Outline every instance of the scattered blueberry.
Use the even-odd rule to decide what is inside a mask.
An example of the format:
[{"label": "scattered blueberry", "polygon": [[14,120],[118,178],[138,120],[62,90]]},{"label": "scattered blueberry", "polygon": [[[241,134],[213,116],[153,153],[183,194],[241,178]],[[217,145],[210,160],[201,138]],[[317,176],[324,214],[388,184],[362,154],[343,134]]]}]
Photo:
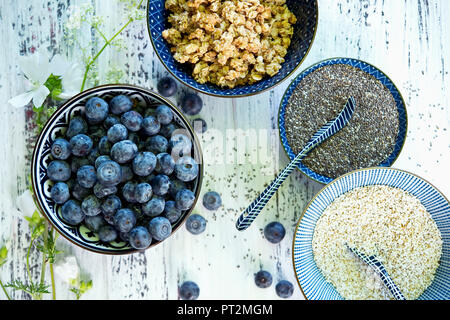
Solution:
[{"label": "scattered blueberry", "polygon": [[200,134],[202,134],[206,132],[208,128],[205,120],[201,118],[198,118],[194,120],[193,119],[192,124],[194,131]]},{"label": "scattered blueberry", "polygon": [[192,150],[192,142],[190,138],[184,134],[179,134],[179,133],[172,136],[169,141],[169,149],[170,147],[172,157],[176,158],[190,155]]},{"label": "scattered blueberry", "polygon": [[82,117],[76,116],[70,120],[67,132],[66,133],[66,137],[70,139],[75,136],[79,134],[84,134],[88,133],[88,126],[86,122]]},{"label": "scattered blueberry", "polygon": [[164,215],[171,223],[175,223],[180,217],[182,213],[182,211],[176,207],[176,205],[175,201],[166,201],[164,211],[163,210]]},{"label": "scattered blueberry", "polygon": [[51,147],[51,153],[54,159],[61,160],[65,160],[69,158],[71,154],[70,145],[70,144],[67,140],[59,138],[54,141]]},{"label": "scattered blueberry", "polygon": [[103,202],[101,206],[102,213],[105,215],[109,215],[109,216],[113,215],[121,208],[122,204],[120,198],[115,195],[109,195]]},{"label": "scattered blueberry", "polygon": [[56,182],[51,189],[51,198],[58,204],[63,204],[70,199],[70,192],[69,188],[67,184],[63,182]]},{"label": "scattered blueberry", "polygon": [[77,181],[81,187],[88,189],[93,187],[97,181],[97,177],[95,167],[94,167],[90,165],[85,165],[81,167],[80,167],[77,172]]},{"label": "scattered blueberry", "polygon": [[135,188],[134,193],[134,197],[137,202],[143,204],[143,203],[147,203],[151,198],[153,193],[151,185],[147,183],[139,183]]},{"label": "scattered blueberry", "polygon": [[91,138],[86,135],[82,134],[78,134],[70,139],[70,148],[72,152],[72,154],[79,157],[83,157],[88,155],[91,151],[93,147],[93,142]]},{"label": "scattered blueberry", "polygon": [[150,222],[148,228],[150,233],[154,239],[158,241],[162,241],[169,237],[172,232],[172,227],[170,222],[167,218],[163,217],[154,217]]},{"label": "scattered blueberry", "polygon": [[150,136],[158,134],[160,130],[161,126],[161,125],[158,120],[154,117],[153,116],[149,116],[145,118],[144,118],[142,122],[142,129],[145,134]]},{"label": "scattered blueberry", "polygon": [[198,176],[199,172],[199,165],[193,158],[186,156],[183,157],[177,160],[175,167],[175,173],[177,178],[182,181],[187,182],[194,180]]},{"label": "scattered blueberry", "polygon": [[108,129],[107,134],[108,139],[111,143],[115,143],[121,141],[126,140],[128,136],[128,131],[126,127],[122,124],[116,124],[114,125]]},{"label": "scattered blueberry", "polygon": [[182,300],[194,300],[198,299],[200,292],[200,290],[197,284],[191,281],[186,281],[180,286],[179,291],[179,295]]},{"label": "scattered blueberry", "polygon": [[293,295],[294,287],[291,282],[290,282],[286,280],[281,280],[275,287],[277,295],[282,298],[286,299],[292,296]]},{"label": "scattered blueberry", "polygon": [[194,93],[187,93],[183,98],[181,102],[181,107],[184,113],[190,116],[193,116],[199,114],[202,109],[203,105],[203,102],[199,95]]},{"label": "scattered blueberry", "polygon": [[264,229],[264,235],[267,240],[272,243],[276,244],[282,241],[285,236],[286,232],[284,227],[281,223],[277,222],[270,222]]},{"label": "scattered blueberry", "polygon": [[200,215],[196,214],[192,214],[187,218],[186,223],[186,227],[189,232],[195,235],[201,234],[201,233],[205,231],[206,227],[206,222],[205,218]]},{"label": "scattered blueberry", "polygon": [[175,80],[173,78],[169,77],[165,77],[160,79],[157,85],[157,89],[160,94],[165,97],[169,97],[174,95],[176,93],[177,89],[177,84]]},{"label": "scattered blueberry", "polygon": [[205,208],[211,211],[215,211],[216,210],[222,205],[222,201],[220,196],[217,192],[213,191],[211,191],[206,193],[205,193],[203,197],[203,204]]},{"label": "scattered blueberry", "polygon": [[98,166],[97,173],[97,178],[100,183],[105,186],[109,186],[109,187],[118,185],[121,181],[122,177],[122,169],[120,165],[116,162],[112,161],[106,161],[102,163]]},{"label": "scattered blueberry", "polygon": [[155,217],[163,213],[165,206],[165,202],[164,198],[157,197],[153,197],[151,200],[143,204],[142,205],[142,211],[144,215],[151,217]]},{"label": "scattered blueberry", "polygon": [[186,210],[190,209],[193,205],[195,201],[195,195],[191,190],[187,189],[181,189],[176,195],[175,200],[177,208],[181,210]]},{"label": "scattered blueberry", "polygon": [[54,160],[48,165],[47,170],[47,174],[50,180],[54,182],[64,182],[69,180],[71,175],[71,169],[67,162],[59,160]]},{"label": "scattered blueberry", "polygon": [[88,195],[82,202],[81,206],[83,213],[87,216],[95,216],[100,214],[101,212],[101,203],[99,199],[95,196],[93,195]]},{"label": "scattered blueberry", "polygon": [[128,96],[120,95],[115,97],[110,101],[111,111],[113,114],[118,115],[122,114],[131,110],[133,106],[133,103]]},{"label": "scattered blueberry", "polygon": [[85,217],[84,213],[83,213],[80,205],[78,201],[73,200],[69,200],[62,206],[61,211],[61,215],[64,221],[69,224],[72,225],[77,225],[81,223],[84,219]]},{"label": "scattered blueberry", "polygon": [[159,173],[169,176],[173,173],[175,166],[175,162],[171,156],[169,154],[165,153],[159,153],[156,158],[157,159],[155,169],[156,172]]},{"label": "scattered blueberry", "polygon": [[85,112],[86,118],[90,124],[97,124],[102,122],[107,118],[109,110],[109,106],[106,101],[102,99],[97,97],[93,97],[88,100],[85,106]]},{"label": "scattered blueberry", "polygon": [[138,151],[138,147],[132,142],[128,140],[126,140],[115,143],[111,149],[111,158],[115,161],[121,164],[126,163],[132,160],[137,155]]},{"label": "scattered blueberry", "polygon": [[154,194],[159,196],[163,196],[167,194],[169,190],[170,186],[170,180],[168,176],[164,175],[156,175],[151,181],[151,185],[153,189]]},{"label": "scattered blueberry", "polygon": [[125,113],[121,116],[121,121],[124,126],[130,131],[135,132],[139,131],[143,125],[143,117],[137,112],[132,110]]},{"label": "scattered blueberry", "polygon": [[132,164],[132,168],[134,173],[139,176],[147,176],[151,174],[154,169],[156,165],[157,160],[154,154],[150,152],[141,152],[137,154],[137,156],[133,159]]},{"label": "scattered blueberry", "polygon": [[147,140],[145,145],[147,150],[151,152],[156,155],[167,152],[169,143],[168,142],[166,138],[160,135],[154,135],[156,136],[149,137]]},{"label": "scattered blueberry", "polygon": [[269,272],[264,270],[261,270],[255,274],[255,284],[260,288],[267,288],[271,286],[272,282],[273,281],[272,276]]},{"label": "scattered blueberry", "polygon": [[118,234],[115,228],[111,225],[104,225],[99,229],[98,234],[99,240],[106,243],[111,242],[116,240],[118,236]]},{"label": "scattered blueberry", "polygon": [[87,228],[92,231],[94,232],[98,232],[101,226],[105,225],[105,221],[102,215],[97,215],[95,216],[86,216],[84,222]]},{"label": "scattered blueberry", "polygon": [[140,226],[139,226],[134,228],[129,232],[129,239],[130,245],[134,248],[138,250],[141,250],[146,248],[149,247],[152,241],[152,238],[146,227]]},{"label": "scattered blueberry", "polygon": [[123,209],[118,210],[114,216],[114,221],[115,225],[119,232],[129,232],[135,226],[136,222],[136,217],[134,212],[130,209],[125,208]]}]

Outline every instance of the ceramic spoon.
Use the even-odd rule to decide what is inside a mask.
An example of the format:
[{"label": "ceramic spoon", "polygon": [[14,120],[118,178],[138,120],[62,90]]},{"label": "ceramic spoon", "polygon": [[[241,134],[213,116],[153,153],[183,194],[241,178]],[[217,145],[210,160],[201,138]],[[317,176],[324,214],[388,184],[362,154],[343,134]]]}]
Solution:
[{"label": "ceramic spoon", "polygon": [[236,228],[241,231],[246,230],[251,224],[282,184],[292,172],[298,166],[308,153],[327,139],[338,132],[347,125],[353,114],[355,109],[356,103],[354,98],[350,97],[345,106],[337,118],[323,126],[312,138],[305,147],[288,165],[277,177],[260,195],[240,216],[236,224]]}]

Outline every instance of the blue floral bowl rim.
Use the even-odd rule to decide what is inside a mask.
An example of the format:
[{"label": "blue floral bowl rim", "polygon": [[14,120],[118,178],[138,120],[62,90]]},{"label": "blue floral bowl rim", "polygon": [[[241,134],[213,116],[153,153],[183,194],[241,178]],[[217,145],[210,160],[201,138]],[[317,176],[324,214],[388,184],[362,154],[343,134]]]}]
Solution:
[{"label": "blue floral bowl rim", "polygon": [[[278,120],[279,138],[288,159],[292,160],[289,154],[295,154],[286,139],[286,143],[282,141],[283,135],[283,130],[285,133],[284,122],[284,118],[282,117],[282,113],[285,109],[288,101],[292,93],[288,96],[288,92],[293,86],[297,86],[302,79],[314,71],[320,68],[320,65],[324,63],[329,63],[329,65],[338,64],[347,64],[348,61],[364,64],[383,74],[392,85],[399,97],[402,103],[405,115],[405,128],[400,128],[403,134],[400,138],[400,131],[396,143],[396,145],[401,138],[401,146],[391,163],[387,166],[385,168],[391,167],[396,162],[402,151],[407,140],[408,122],[408,114],[406,104],[401,92],[389,76],[388,76],[381,70],[372,64],[360,59],[345,57],[335,57],[321,60],[308,67],[293,79],[285,91],[281,100],[278,113]],[[312,180],[326,186],[334,180],[336,180],[316,173],[307,167],[303,165],[304,169],[297,166],[297,170]],[[315,174],[319,179],[312,176],[311,173]],[[312,173],[304,172],[305,169]],[[370,169],[368,168],[364,168],[359,170]]]},{"label": "blue floral bowl rim", "polygon": [[323,187],[320,191],[316,193],[312,199],[310,200],[299,218],[294,231],[292,242],[291,253],[292,265],[298,286],[302,294],[306,300],[309,300],[302,287],[300,283],[299,276],[296,269],[295,264],[295,250],[296,235],[303,219],[306,213],[314,202],[323,191],[346,177],[359,172],[378,170],[395,171],[407,174],[412,176],[424,182],[430,186],[439,194],[443,197],[450,206],[450,201],[440,190],[427,180],[418,175],[406,170],[396,168],[384,167],[371,167],[369,168],[359,169],[345,174],[335,179],[331,182]]},{"label": "blue floral bowl rim", "polygon": [[120,251],[95,249],[83,244],[81,240],[73,238],[63,230],[53,224],[52,220],[42,206],[39,199],[41,196],[37,190],[35,183],[37,180],[35,169],[37,165],[37,154],[44,137],[53,125],[53,123],[60,115],[66,111],[65,109],[77,101],[100,89],[122,89],[139,91],[155,97],[171,108],[174,113],[180,118],[193,138],[197,153],[195,156],[199,159],[199,176],[197,186],[195,193],[196,198],[193,205],[189,211],[185,213],[183,218],[179,222],[177,227],[173,229],[169,238],[184,225],[187,219],[192,213],[197,203],[200,196],[204,173],[203,155],[201,145],[195,132],[187,118],[183,114],[172,102],[153,90],[130,84],[113,83],[115,84],[109,84],[99,85],[83,91],[70,98],[59,107],[46,122],[37,139],[34,147],[31,164],[31,183],[33,191],[33,197],[39,211],[53,228],[61,235],[71,243],[87,251],[99,254],[115,256],[132,254],[145,251],[160,244],[163,241],[159,241],[142,250],[131,249],[124,251]]},{"label": "blue floral bowl rim", "polygon": [[195,87],[191,85],[185,81],[181,79],[171,71],[164,60],[160,55],[155,45],[150,29],[149,20],[150,0],[147,0],[147,13],[146,17],[147,23],[147,29],[152,46],[154,52],[167,71],[176,79],[191,89],[204,94],[215,97],[224,98],[243,98],[252,96],[260,94],[268,91],[273,89],[285,81],[293,75],[301,66],[309,54],[310,51],[313,46],[316,36],[318,28],[319,16],[319,9],[318,0],[314,0],[317,13],[316,22],[314,26],[314,30],[312,38],[307,50],[304,56],[297,66],[281,80],[271,86],[258,91],[252,92],[246,94],[236,95],[226,95],[218,94],[206,91]]}]

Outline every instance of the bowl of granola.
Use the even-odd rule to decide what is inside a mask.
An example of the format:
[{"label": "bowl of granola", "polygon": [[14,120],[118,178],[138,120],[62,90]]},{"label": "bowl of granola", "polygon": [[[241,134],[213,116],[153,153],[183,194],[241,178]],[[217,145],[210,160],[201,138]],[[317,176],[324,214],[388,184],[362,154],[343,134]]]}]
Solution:
[{"label": "bowl of granola", "polygon": [[248,0],[244,1],[232,0],[228,1],[216,0],[148,0],[147,17],[149,34],[155,52],[168,71],[182,83],[199,92],[220,97],[241,97],[254,95],[270,89],[283,81],[296,71],[308,54],[316,33],[318,18],[318,0]]}]

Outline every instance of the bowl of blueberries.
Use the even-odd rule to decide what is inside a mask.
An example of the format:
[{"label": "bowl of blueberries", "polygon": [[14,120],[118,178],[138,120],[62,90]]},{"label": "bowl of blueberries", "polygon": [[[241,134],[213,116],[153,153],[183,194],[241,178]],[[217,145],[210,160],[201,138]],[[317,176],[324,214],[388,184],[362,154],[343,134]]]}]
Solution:
[{"label": "bowl of blueberries", "polygon": [[174,105],[162,96],[149,90],[129,85],[106,85],[93,88],[76,95],[56,111],[46,124],[37,140],[32,159],[32,184],[37,204],[45,216],[57,231],[71,242],[90,251],[106,254],[128,254],[147,249],[167,239],[183,224],[196,204],[200,191],[203,173],[201,148],[195,133],[188,121]]}]

